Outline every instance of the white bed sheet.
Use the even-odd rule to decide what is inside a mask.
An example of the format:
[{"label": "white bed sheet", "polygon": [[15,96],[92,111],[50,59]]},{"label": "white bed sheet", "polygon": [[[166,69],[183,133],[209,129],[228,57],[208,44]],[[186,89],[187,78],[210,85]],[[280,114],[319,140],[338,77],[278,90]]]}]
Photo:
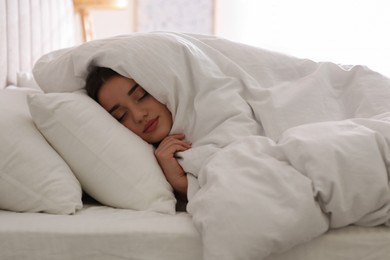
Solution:
[{"label": "white bed sheet", "polygon": [[[65,259],[80,260],[92,259],[101,260],[133,259],[140,260],[202,260],[202,251],[200,237],[189,214],[181,212],[175,215],[167,215],[150,212],[123,210],[97,205],[87,205],[74,215],[55,215],[39,213],[20,213],[5,211],[0,211],[0,259],[5,260],[29,259],[34,260],[61,260]],[[390,255],[390,228],[384,227],[367,228],[351,226],[345,228],[331,230],[324,235],[304,244],[291,249],[283,254],[270,256],[267,260],[388,260]]]},{"label": "white bed sheet", "polygon": [[39,213],[19,213],[4,211],[0,211],[0,259],[41,260],[86,260],[91,259],[98,260],[131,259],[144,260],[148,259],[171,260],[201,260],[201,243],[200,238],[192,222],[191,218],[187,213],[181,212],[175,215],[167,215],[156,213],[118,209],[102,206],[88,205],[74,215],[55,215]]},{"label": "white bed sheet", "polygon": [[390,228],[383,226],[368,228],[356,226],[350,226],[339,229],[332,229],[325,234],[313,240],[308,243],[297,246],[280,255],[273,255],[265,260],[386,260],[390,259]]}]

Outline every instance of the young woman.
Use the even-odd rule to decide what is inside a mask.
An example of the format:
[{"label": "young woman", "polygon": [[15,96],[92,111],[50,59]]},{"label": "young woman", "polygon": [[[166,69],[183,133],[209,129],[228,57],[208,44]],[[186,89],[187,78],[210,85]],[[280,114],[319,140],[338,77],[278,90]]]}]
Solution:
[{"label": "young woman", "polygon": [[191,143],[185,141],[185,137],[183,133],[170,134],[173,123],[171,113],[166,106],[158,101],[133,80],[122,76],[111,69],[102,67],[96,67],[89,75],[86,82],[86,88],[88,95],[96,101],[107,111],[123,125],[149,143],[155,146],[155,155],[159,164],[162,169],[167,180],[176,192],[181,198],[186,197],[188,183],[186,175],[182,168],[177,161],[174,154],[179,151],[184,151],[191,148]]}]

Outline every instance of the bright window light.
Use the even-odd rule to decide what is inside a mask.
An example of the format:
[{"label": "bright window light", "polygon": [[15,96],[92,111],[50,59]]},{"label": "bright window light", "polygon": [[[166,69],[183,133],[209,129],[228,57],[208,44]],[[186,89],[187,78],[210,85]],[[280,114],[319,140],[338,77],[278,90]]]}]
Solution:
[{"label": "bright window light", "polygon": [[388,33],[390,24],[390,0],[384,0],[243,0],[218,0],[217,4],[216,21],[216,34],[233,40],[285,53],[302,58],[307,58],[317,61],[330,61],[343,64],[358,64],[365,65],[390,77],[390,33]]}]

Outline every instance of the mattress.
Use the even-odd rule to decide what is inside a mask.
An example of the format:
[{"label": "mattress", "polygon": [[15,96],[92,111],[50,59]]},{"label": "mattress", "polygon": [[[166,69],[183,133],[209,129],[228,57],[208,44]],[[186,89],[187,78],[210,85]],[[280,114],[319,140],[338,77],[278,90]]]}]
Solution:
[{"label": "mattress", "polygon": [[282,254],[267,258],[267,260],[350,260],[386,260],[390,259],[390,229],[384,226],[380,226],[372,228],[368,228],[355,226],[350,226],[339,229],[333,229],[329,231],[324,235],[317,238],[307,243],[295,247]]},{"label": "mattress", "polygon": [[[103,260],[129,259],[188,260],[202,260],[202,247],[200,237],[194,226],[190,215],[185,212],[179,212],[174,215],[168,215],[151,212],[116,209],[95,204],[86,204],[83,209],[72,215],[56,215],[40,213],[20,213],[5,211],[0,211],[0,259],[61,260],[65,259],[80,260],[90,259]],[[389,259],[390,251],[390,229],[382,226],[373,228],[351,226],[341,229],[331,230],[324,235],[309,242],[296,247],[282,254],[270,256],[267,260],[330,260],[384,260]]]},{"label": "mattress", "polygon": [[39,213],[20,213],[5,211],[0,211],[0,259],[61,260],[84,260],[89,259],[102,260],[125,259],[196,260],[201,259],[201,245],[200,238],[193,224],[190,216],[184,212],[180,212],[175,215],[168,215],[151,212],[117,209],[92,204],[85,207],[73,215],[58,215]]}]

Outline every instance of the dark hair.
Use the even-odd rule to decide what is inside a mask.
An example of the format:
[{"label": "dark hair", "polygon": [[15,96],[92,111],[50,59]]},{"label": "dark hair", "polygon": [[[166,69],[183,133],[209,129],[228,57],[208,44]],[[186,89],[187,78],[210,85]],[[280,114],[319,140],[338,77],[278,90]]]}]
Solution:
[{"label": "dark hair", "polygon": [[94,67],[90,72],[86,80],[86,83],[85,88],[88,95],[96,101],[99,102],[98,99],[98,94],[103,84],[108,80],[114,76],[120,75],[118,73],[113,70],[109,68],[103,67]]}]

